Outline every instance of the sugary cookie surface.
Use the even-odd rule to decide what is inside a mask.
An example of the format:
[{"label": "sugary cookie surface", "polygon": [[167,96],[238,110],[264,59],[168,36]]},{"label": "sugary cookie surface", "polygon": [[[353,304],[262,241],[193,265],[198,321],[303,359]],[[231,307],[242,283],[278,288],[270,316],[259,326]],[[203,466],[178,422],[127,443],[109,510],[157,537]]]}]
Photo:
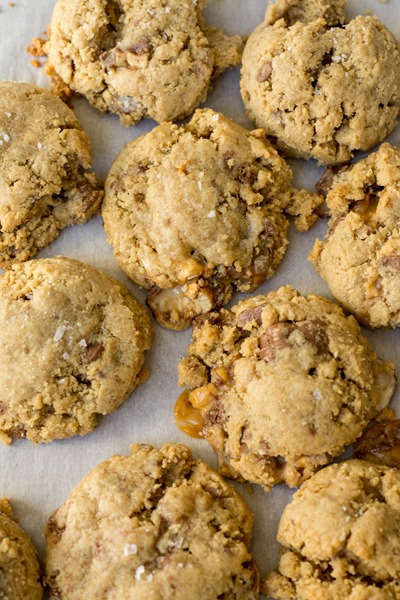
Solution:
[{"label": "sugary cookie surface", "polygon": [[95,427],[98,415],[111,413],[123,402],[140,381],[140,374],[144,361],[144,351],[149,348],[151,339],[150,319],[146,311],[123,285],[93,267],[71,259],[51,258],[16,264],[0,278],[0,361],[2,365],[0,376],[0,440],[9,444],[13,437],[24,437],[36,443],[88,433]]},{"label": "sugary cookie surface", "polygon": [[[368,150],[388,136],[397,123],[400,107],[400,46],[388,29],[374,16],[359,16],[343,25],[342,3],[335,3],[329,8],[326,2],[298,2],[283,0],[271,6],[263,23],[251,34],[244,50],[241,83],[242,97],[249,117],[276,139],[282,150],[293,156],[307,158],[314,157],[321,163],[332,164],[347,162],[356,150]],[[327,19],[315,18],[319,14]]]},{"label": "sugary cookie surface", "polygon": [[0,598],[7,600],[42,600],[42,589],[39,579],[39,567],[35,549],[29,537],[15,521],[12,509],[8,499],[3,497],[0,501]]},{"label": "sugary cookie surface", "polygon": [[315,221],[314,209],[321,201],[321,197],[303,190],[295,190],[291,184],[291,170],[267,140],[262,130],[249,132],[220,114],[208,109],[197,111],[189,124],[179,127],[170,123],[163,124],[125,146],[111,167],[105,186],[105,196],[102,213],[106,232],[114,250],[116,260],[127,275],[142,286],[149,289],[148,301],[157,320],[167,327],[178,329],[188,326],[194,317],[228,302],[235,290],[250,292],[272,275],[283,256],[287,243],[288,213],[297,215],[298,228],[305,229]]},{"label": "sugary cookie surface", "polygon": [[240,63],[243,42],[240,36],[227,37],[221,30],[207,26],[202,16],[205,0],[184,3],[179,0],[132,0],[57,0],[50,26],[50,37],[46,47],[51,68],[64,84],[83,95],[99,110],[115,113],[125,125],[129,125],[147,116],[159,122],[181,118],[189,114],[206,99],[211,79],[227,68]]},{"label": "sugary cookie surface", "polygon": [[278,569],[264,580],[264,592],[268,598],[279,600],[319,600],[323,598],[338,600],[349,598],[356,600],[397,600],[400,596],[400,557],[398,551],[400,543],[400,470],[389,467],[374,465],[362,460],[354,460],[329,466],[304,483],[291,502],[285,509],[279,525],[278,539],[283,548]]},{"label": "sugary cookie surface", "polygon": [[276,483],[283,482],[296,487],[320,466],[329,462],[359,437],[370,421],[388,404],[395,386],[394,366],[382,361],[372,352],[355,319],[344,315],[340,307],[319,296],[302,296],[289,286],[262,296],[257,296],[239,303],[229,311],[222,309],[199,318],[194,323],[192,341],[188,348],[188,356],[182,359],[179,366],[180,384],[186,386],[187,403],[201,415],[197,423],[200,433],[219,455],[221,473],[260,484],[267,490]]},{"label": "sugary cookie surface", "polygon": [[201,461],[193,459],[189,447],[167,443],[158,451],[148,445],[133,445],[129,457],[115,456],[99,465],[88,474],[72,492],[64,505],[51,516],[46,529],[47,545],[46,571],[48,584],[54,597],[71,600],[102,600],[162,598],[166,600],[213,600],[220,598],[251,600],[258,598],[258,573],[248,549],[253,518],[241,497],[211,469]]},{"label": "sugary cookie surface", "polygon": [[400,149],[385,143],[374,153],[350,167],[346,167],[331,178],[327,172],[324,177],[327,194],[326,200],[331,213],[329,228],[323,241],[317,240],[309,258],[336,298],[348,312],[352,313],[365,325],[373,327],[398,327],[400,323]]},{"label": "sugary cookie surface", "polygon": [[31,258],[42,248],[54,240],[62,229],[72,224],[85,222],[95,213],[102,199],[102,192],[94,174],[87,172],[92,160],[89,139],[72,111],[58,98],[41,88],[23,83],[2,81],[0,88],[0,266]]}]

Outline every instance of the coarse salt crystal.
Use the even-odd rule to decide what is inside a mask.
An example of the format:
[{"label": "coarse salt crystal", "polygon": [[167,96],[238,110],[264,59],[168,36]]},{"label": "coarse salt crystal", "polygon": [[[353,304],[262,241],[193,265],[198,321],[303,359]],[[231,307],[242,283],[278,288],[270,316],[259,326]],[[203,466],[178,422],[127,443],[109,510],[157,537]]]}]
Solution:
[{"label": "coarse salt crystal", "polygon": [[53,341],[58,342],[61,340],[67,328],[65,327],[67,326],[59,326],[56,330],[54,334]]},{"label": "coarse salt crystal", "polygon": [[213,115],[212,119],[213,121],[217,121],[219,120],[219,116],[220,115],[217,114]]},{"label": "coarse salt crystal", "polygon": [[3,139],[5,142],[9,142],[10,141],[10,137],[7,133],[3,133],[2,135]]},{"label": "coarse salt crystal", "polygon": [[79,342],[79,346],[83,347],[87,347],[87,343],[85,339],[81,339]]},{"label": "coarse salt crystal", "polygon": [[39,142],[37,143],[37,147],[40,151],[43,147],[43,146],[41,142]]},{"label": "coarse salt crystal", "polygon": [[145,567],[142,565],[138,567],[135,572],[135,579],[138,581],[140,581],[142,576],[143,575],[145,571]]},{"label": "coarse salt crystal", "polygon": [[65,382],[65,378],[62,378],[58,380],[58,384],[63,384]]},{"label": "coarse salt crystal", "polygon": [[64,352],[62,356],[64,360],[68,360],[69,358],[69,354],[66,352]]},{"label": "coarse salt crystal", "polygon": [[12,113],[10,112],[5,112],[5,114],[9,119],[12,115]]},{"label": "coarse salt crystal", "polygon": [[200,181],[198,181],[198,189],[201,190],[202,190],[202,182]]},{"label": "coarse salt crystal", "polygon": [[322,400],[322,395],[319,389],[315,389],[313,393],[314,398],[317,400]]},{"label": "coarse salt crystal", "polygon": [[170,7],[168,6],[165,7],[165,12],[168,13],[172,12],[171,11]]},{"label": "coarse salt crystal", "polygon": [[216,215],[216,214],[215,210],[211,210],[208,214],[207,216],[210,218],[214,218]]},{"label": "coarse salt crystal", "polygon": [[137,545],[135,544],[125,544],[124,547],[124,555],[127,556],[132,555],[137,553]]}]

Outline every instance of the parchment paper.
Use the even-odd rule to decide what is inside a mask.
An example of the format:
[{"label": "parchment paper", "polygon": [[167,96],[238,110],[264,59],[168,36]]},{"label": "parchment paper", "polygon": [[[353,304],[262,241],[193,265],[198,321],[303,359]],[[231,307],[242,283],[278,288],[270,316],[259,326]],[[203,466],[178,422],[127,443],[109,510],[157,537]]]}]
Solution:
[{"label": "parchment paper", "polygon": [[[43,561],[45,546],[43,530],[50,513],[63,503],[71,490],[92,467],[116,453],[127,454],[131,443],[150,443],[158,447],[167,440],[184,443],[191,447],[195,456],[216,467],[214,454],[205,441],[190,438],[176,428],[173,418],[173,407],[178,394],[176,367],[190,339],[190,330],[178,333],[165,330],[154,324],[154,341],[147,360],[150,376],[115,413],[103,418],[93,433],[87,436],[36,446],[24,440],[14,441],[10,447],[0,447],[0,494],[9,497],[22,526],[30,533]],[[0,0],[0,79],[26,81],[49,88],[48,80],[41,70],[33,67],[25,50],[33,36],[42,36],[48,26],[55,0],[16,0],[13,6],[5,0]],[[276,566],[277,558],[276,530],[283,507],[291,500],[292,492],[284,485],[277,486],[268,494],[256,486],[234,484],[241,491],[255,516],[253,551],[262,575]],[[112,161],[127,142],[153,128],[155,123],[147,120],[129,128],[122,126],[116,117],[98,113],[83,99],[73,100],[74,110],[90,137],[94,158],[93,168],[101,179],[105,178]],[[87,224],[69,228],[39,256],[62,255],[79,259],[95,265],[126,284],[140,300],[144,300],[145,293],[126,278],[115,262],[104,233],[100,217],[95,217]],[[264,293],[285,284],[291,284],[303,293],[317,293],[331,298],[328,288],[306,259],[316,237],[323,238],[327,224],[321,220],[308,233],[298,234],[291,225],[290,246],[274,277],[257,291]],[[205,13],[209,24],[222,27],[229,33],[249,34],[262,19],[269,0],[209,0]],[[225,73],[216,80],[206,105],[220,111],[249,129],[254,126],[246,119],[239,91],[239,68]],[[377,14],[400,40],[400,6],[398,0],[390,0],[385,3],[375,0],[348,0],[348,16],[370,12]],[[400,374],[400,331],[364,331],[375,351],[383,358],[392,360]],[[294,161],[290,162],[294,171],[296,185],[312,188],[323,170],[313,161]],[[400,127],[388,139],[400,145]],[[398,390],[391,404],[399,410],[400,395]]]}]

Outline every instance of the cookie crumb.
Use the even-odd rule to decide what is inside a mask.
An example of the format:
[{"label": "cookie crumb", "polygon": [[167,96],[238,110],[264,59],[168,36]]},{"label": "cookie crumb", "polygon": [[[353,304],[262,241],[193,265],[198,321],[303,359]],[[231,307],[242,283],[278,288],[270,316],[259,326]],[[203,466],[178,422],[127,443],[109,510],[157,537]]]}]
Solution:
[{"label": "cookie crumb", "polygon": [[31,41],[31,45],[26,47],[26,51],[33,56],[39,57],[43,57],[47,55],[46,51],[45,51],[44,47],[46,43],[46,40],[38,37],[34,37]]}]

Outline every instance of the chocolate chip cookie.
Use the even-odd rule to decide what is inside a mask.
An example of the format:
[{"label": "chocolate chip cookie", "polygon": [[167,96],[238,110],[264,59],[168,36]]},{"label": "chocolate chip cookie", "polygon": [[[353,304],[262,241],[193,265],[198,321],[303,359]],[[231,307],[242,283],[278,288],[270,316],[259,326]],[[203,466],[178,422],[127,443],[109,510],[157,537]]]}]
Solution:
[{"label": "chocolate chip cookie", "polygon": [[35,549],[29,537],[17,523],[8,499],[3,497],[0,501],[0,598],[7,600],[42,600],[42,588],[40,583],[39,568]]},{"label": "chocolate chip cookie", "polygon": [[344,25],[343,2],[309,1],[302,3],[292,0],[279,0],[267,10],[266,20],[250,35],[244,51],[241,76],[242,97],[249,117],[266,130],[268,135],[275,137],[280,148],[294,157],[315,158],[321,163],[331,164],[347,162],[356,150],[369,150],[388,135],[397,123],[400,110],[400,46],[388,29],[374,16],[359,16]]},{"label": "chocolate chip cookie", "polygon": [[159,451],[145,444],[132,446],[129,457],[116,455],[94,468],[70,494],[65,504],[50,517],[46,530],[47,545],[46,560],[47,581],[53,597],[68,600],[102,600],[114,598],[142,600],[161,597],[165,600],[214,600],[219,597],[252,600],[258,599],[258,574],[249,547],[253,519],[245,503],[235,490],[203,462],[194,459],[186,445],[166,444]]},{"label": "chocolate chip cookie", "polygon": [[142,378],[141,370],[144,362],[144,351],[149,348],[151,339],[150,319],[146,311],[123,285],[93,267],[72,259],[53,258],[17,263],[0,278],[0,362],[2,366],[0,377],[0,440],[7,445],[14,438],[25,438],[36,443],[85,434],[94,429],[98,415],[110,414],[126,399]]},{"label": "chocolate chip cookie", "polygon": [[305,229],[317,218],[313,212],[323,199],[318,195],[291,186],[291,170],[268,141],[263,130],[249,132],[220,114],[208,109],[198,110],[187,125],[181,126],[165,123],[125,146],[111,167],[105,186],[105,195],[102,212],[106,232],[118,263],[128,276],[149,291],[148,303],[159,323],[174,330],[189,326],[194,317],[228,302],[235,290],[250,292],[272,275],[283,256],[287,245],[288,213],[296,215],[298,228]]},{"label": "chocolate chip cookie", "polygon": [[348,312],[352,313],[364,324],[371,327],[400,327],[400,149],[385,143],[374,153],[350,167],[345,167],[336,174],[329,170],[324,174],[321,185],[327,192],[326,200],[331,213],[328,231],[323,241],[317,240],[309,257],[317,271],[327,283],[332,293]]},{"label": "chocolate chip cookie", "polygon": [[206,99],[211,80],[228,67],[240,64],[243,43],[240,36],[227,37],[221,30],[207,26],[202,16],[205,0],[190,1],[186,3],[176,0],[104,0],[95,2],[88,0],[58,0],[55,6],[50,27],[50,37],[45,49],[49,57],[48,70],[53,79],[55,90],[66,86],[86,97],[93,106],[102,111],[115,113],[125,125],[130,125],[147,116],[159,122],[179,119],[189,114]]},{"label": "chocolate chip cookie", "polygon": [[2,81],[0,87],[0,266],[8,265],[15,261],[27,260],[32,257],[42,248],[54,240],[62,229],[72,224],[85,222],[95,213],[102,199],[102,192],[94,174],[87,172],[92,160],[89,139],[71,110],[58,98],[43,89],[28,84]]},{"label": "chocolate chip cookie", "polygon": [[188,356],[182,359],[179,366],[179,383],[187,388],[177,403],[175,413],[178,426],[190,434],[197,428],[197,434],[206,439],[218,454],[221,472],[226,475],[259,484],[267,490],[276,483],[285,482],[291,486],[297,486],[321,466],[329,462],[360,436],[369,423],[387,406],[395,387],[394,366],[377,358],[371,350],[354,317],[345,317],[340,307],[321,297],[312,295],[304,297],[288,285],[275,291],[240,302],[229,311],[224,309],[201,316],[194,322],[192,341],[188,348]]},{"label": "chocolate chip cookie", "polygon": [[278,530],[278,540],[282,546],[282,553],[277,571],[269,575],[264,582],[264,592],[268,598],[279,600],[317,600],[328,598],[332,600],[352,599],[397,600],[400,596],[400,556],[398,550],[400,543],[400,470],[384,466],[377,466],[361,460],[353,460],[326,467],[303,484],[283,513]]}]

